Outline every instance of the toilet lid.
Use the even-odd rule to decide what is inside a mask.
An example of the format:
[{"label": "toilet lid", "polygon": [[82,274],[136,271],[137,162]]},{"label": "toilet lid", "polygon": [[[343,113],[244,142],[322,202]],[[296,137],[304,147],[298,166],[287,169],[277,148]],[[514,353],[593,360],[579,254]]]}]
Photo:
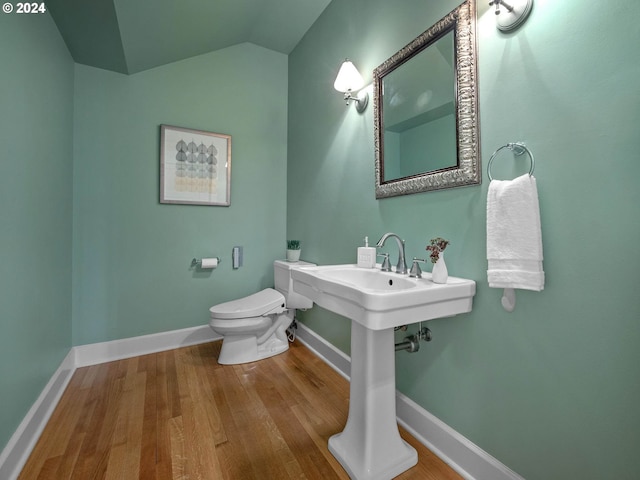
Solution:
[{"label": "toilet lid", "polygon": [[235,300],[215,305],[209,309],[212,318],[228,319],[252,317],[260,316],[271,311],[278,306],[284,306],[285,302],[285,297],[275,289],[267,288],[257,293]]}]

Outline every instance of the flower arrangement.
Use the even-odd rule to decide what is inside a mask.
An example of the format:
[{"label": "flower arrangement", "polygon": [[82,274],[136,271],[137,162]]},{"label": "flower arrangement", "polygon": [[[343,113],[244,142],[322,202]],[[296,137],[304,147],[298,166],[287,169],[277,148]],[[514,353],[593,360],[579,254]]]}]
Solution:
[{"label": "flower arrangement", "polygon": [[434,264],[439,260],[440,253],[444,251],[450,242],[447,240],[440,237],[437,237],[430,240],[430,245],[426,246],[426,250],[430,252],[430,261]]},{"label": "flower arrangement", "polygon": [[287,249],[290,250],[300,250],[301,248],[301,242],[298,240],[287,240]]}]

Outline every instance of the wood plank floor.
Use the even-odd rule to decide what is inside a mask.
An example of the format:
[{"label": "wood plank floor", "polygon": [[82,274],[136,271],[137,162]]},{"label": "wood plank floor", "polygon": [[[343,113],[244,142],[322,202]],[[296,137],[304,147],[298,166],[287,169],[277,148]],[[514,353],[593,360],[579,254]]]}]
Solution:
[{"label": "wood plank floor", "polygon": [[[343,430],[348,412],[349,383],[297,341],[286,353],[259,362],[232,366],[222,366],[216,363],[221,341],[82,368],[77,370],[20,476],[20,480],[43,479],[191,480],[308,479],[348,479],[347,474],[327,449],[328,437]],[[461,479],[459,475],[401,428],[402,437],[418,450],[419,464],[397,478],[404,479]]]}]

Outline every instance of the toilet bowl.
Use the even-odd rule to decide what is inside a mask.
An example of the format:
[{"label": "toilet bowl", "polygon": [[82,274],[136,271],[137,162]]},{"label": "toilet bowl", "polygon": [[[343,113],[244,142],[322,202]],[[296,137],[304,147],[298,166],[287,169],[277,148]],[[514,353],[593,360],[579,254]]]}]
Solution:
[{"label": "toilet bowl", "polygon": [[218,360],[219,364],[238,364],[256,361],[282,353],[290,348],[286,331],[295,318],[295,309],[312,308],[313,302],[292,290],[291,269],[315,265],[302,261],[293,263],[277,260],[274,263],[274,278],[275,288],[268,288],[246,297],[216,305],[210,308],[210,327],[217,333],[223,336],[223,342]]}]

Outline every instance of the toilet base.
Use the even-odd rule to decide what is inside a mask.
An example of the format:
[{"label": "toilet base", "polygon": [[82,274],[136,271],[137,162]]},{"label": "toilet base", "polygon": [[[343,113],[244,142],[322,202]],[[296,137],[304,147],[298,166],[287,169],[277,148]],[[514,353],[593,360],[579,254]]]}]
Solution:
[{"label": "toilet base", "polygon": [[289,347],[288,342],[274,337],[266,341],[261,345],[257,345],[257,337],[254,335],[234,335],[224,337],[223,343],[217,363],[226,365],[246,363],[257,361],[285,352]]},{"label": "toilet base", "polygon": [[289,346],[286,330],[293,320],[293,310],[289,310],[284,313],[277,316],[272,327],[266,332],[259,337],[255,335],[225,335],[218,360],[218,363],[227,365],[253,362],[274,356],[284,352],[288,350]]}]

